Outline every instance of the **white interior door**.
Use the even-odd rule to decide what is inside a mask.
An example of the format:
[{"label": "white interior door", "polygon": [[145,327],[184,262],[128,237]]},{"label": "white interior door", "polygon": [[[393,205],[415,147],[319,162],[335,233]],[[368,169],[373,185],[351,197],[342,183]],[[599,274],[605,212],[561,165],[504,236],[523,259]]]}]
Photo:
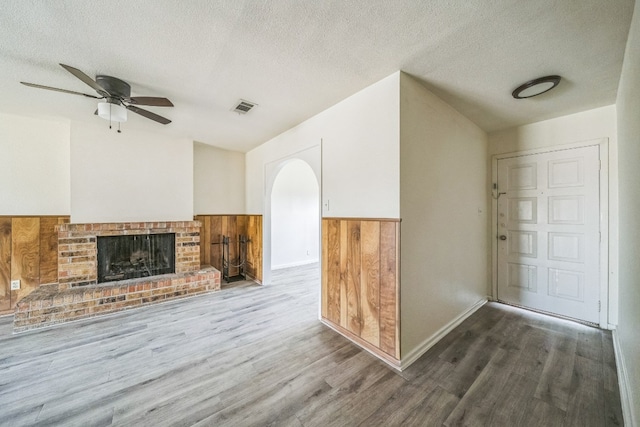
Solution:
[{"label": "white interior door", "polygon": [[600,228],[599,174],[600,166],[598,146],[585,147],[503,159],[498,160],[498,300],[599,324],[600,276],[599,272]]}]

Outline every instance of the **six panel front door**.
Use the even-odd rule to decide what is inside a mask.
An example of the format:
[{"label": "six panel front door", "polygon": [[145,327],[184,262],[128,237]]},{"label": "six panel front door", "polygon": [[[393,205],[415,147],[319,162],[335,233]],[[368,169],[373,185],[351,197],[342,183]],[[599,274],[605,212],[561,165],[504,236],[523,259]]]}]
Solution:
[{"label": "six panel front door", "polygon": [[526,155],[498,160],[498,299],[505,302],[561,315],[594,323],[599,323],[599,261],[600,229],[599,172],[600,166],[598,145],[531,155]]}]

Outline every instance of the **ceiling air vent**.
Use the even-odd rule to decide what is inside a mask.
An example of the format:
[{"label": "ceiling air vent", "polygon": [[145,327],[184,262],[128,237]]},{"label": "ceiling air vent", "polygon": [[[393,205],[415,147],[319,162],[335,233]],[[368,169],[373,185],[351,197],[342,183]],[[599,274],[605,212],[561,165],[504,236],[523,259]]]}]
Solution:
[{"label": "ceiling air vent", "polygon": [[248,112],[258,104],[249,101],[243,100],[241,98],[237,104],[232,111],[234,111],[241,114],[245,114]]}]

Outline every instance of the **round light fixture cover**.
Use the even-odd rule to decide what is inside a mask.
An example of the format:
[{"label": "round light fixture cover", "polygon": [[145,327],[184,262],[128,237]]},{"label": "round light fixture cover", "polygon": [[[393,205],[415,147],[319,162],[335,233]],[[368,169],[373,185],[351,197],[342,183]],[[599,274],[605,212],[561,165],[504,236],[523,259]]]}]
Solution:
[{"label": "round light fixture cover", "polygon": [[533,97],[549,91],[558,85],[561,79],[561,77],[557,75],[550,75],[529,81],[521,85],[512,92],[512,96],[517,99],[523,99]]},{"label": "round light fixture cover", "polygon": [[99,102],[98,105],[98,116],[102,118],[110,121],[119,122],[127,122],[127,109],[123,106],[119,104],[112,102]]}]

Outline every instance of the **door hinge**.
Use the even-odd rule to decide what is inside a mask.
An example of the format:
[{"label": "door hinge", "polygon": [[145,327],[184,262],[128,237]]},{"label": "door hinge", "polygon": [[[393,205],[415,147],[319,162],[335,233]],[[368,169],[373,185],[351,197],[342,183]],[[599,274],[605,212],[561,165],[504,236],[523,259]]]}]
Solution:
[{"label": "door hinge", "polygon": [[601,310],[601,302],[599,299],[598,304],[598,311],[600,314]]}]

